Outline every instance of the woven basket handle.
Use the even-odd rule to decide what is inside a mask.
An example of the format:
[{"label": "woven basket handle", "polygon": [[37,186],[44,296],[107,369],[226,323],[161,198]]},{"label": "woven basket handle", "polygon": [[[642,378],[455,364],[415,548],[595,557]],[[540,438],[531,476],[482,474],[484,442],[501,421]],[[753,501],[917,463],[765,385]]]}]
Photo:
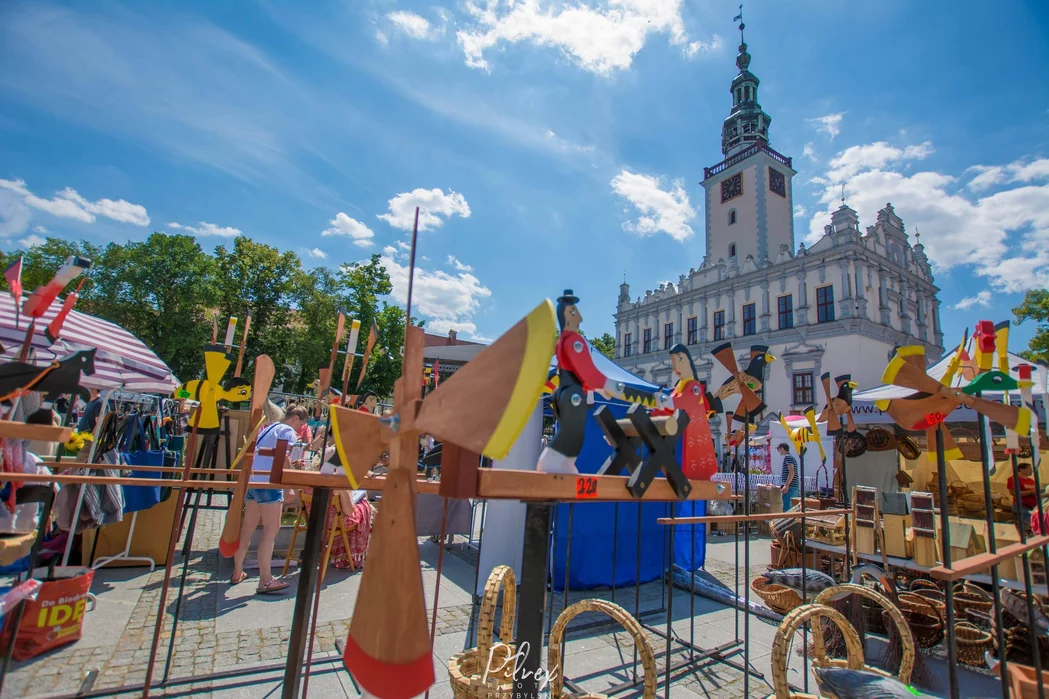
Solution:
[{"label": "woven basket handle", "polygon": [[563,691],[563,672],[562,661],[565,631],[570,621],[580,614],[587,612],[602,612],[621,625],[632,637],[642,661],[644,672],[644,682],[643,699],[655,699],[657,690],[658,672],[653,652],[647,636],[638,621],[620,606],[605,600],[597,599],[584,599],[569,606],[557,617],[551,629],[549,640],[548,672],[550,673],[550,699],[561,699]]},{"label": "woven basket handle", "polygon": [[991,602],[994,600],[989,593],[976,585],[967,580],[959,582],[955,585],[954,592],[969,592],[981,597],[985,601]]},{"label": "woven basket handle", "polygon": [[487,661],[494,638],[495,615],[500,591],[503,592],[502,616],[499,635],[500,640],[507,644],[512,640],[516,609],[516,579],[512,568],[501,564],[493,569],[486,583],[481,602],[478,620],[478,656]]},{"label": "woven basket handle", "polygon": [[899,595],[901,601],[905,599],[910,602],[915,602],[919,604],[923,604],[931,609],[934,617],[942,624],[944,621],[937,608],[926,598],[911,592],[904,592]]}]

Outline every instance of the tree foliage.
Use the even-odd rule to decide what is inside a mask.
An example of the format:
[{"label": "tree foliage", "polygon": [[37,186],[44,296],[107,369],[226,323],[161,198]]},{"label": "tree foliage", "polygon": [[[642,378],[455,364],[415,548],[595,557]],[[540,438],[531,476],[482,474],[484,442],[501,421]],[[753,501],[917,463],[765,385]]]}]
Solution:
[{"label": "tree foliage", "polygon": [[1028,291],[1020,305],[1011,310],[1016,317],[1016,325],[1032,319],[1038,323],[1035,333],[1029,343],[1028,349],[1018,353],[1029,361],[1037,361],[1049,364],[1049,290],[1040,289]]},{"label": "tree foliage", "polygon": [[[253,356],[269,354],[277,370],[276,384],[293,393],[304,393],[317,376],[319,367],[328,365],[339,311],[362,322],[357,352],[362,352],[373,320],[377,324],[378,336],[363,386],[383,396],[392,394],[394,380],[400,375],[405,311],[380,299],[392,292],[392,283],[377,254],[362,262],[348,262],[333,268],[304,269],[297,255],[240,236],[228,247],[220,245],[209,255],[192,236],[154,233],[145,241],[99,246],[49,237],[43,244],[4,255],[5,266],[23,255],[23,286],[28,292],[45,283],[71,254],[90,258],[94,264],[81,291],[77,309],[109,320],[132,332],[159,355],[182,381],[198,377],[203,374],[203,348],[211,340],[213,312],[220,316],[220,341],[226,319],[231,315],[239,318],[237,340],[239,344],[244,320],[249,311],[252,317],[247,346],[245,376],[250,376]],[[345,355],[338,355],[332,386],[339,388]],[[349,390],[354,390],[362,363],[355,359]]]},{"label": "tree foliage", "polygon": [[590,344],[605,356],[610,359],[614,359],[615,355],[615,339],[611,334],[606,332],[601,336],[590,340]]}]

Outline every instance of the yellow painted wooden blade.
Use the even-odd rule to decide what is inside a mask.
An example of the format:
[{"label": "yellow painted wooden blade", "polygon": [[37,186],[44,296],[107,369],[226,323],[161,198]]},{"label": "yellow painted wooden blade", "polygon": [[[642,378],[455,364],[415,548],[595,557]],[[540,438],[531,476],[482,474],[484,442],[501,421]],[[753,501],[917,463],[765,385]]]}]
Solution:
[{"label": "yellow painted wooden blade", "polygon": [[821,456],[821,460],[825,461],[826,457],[819,434],[815,416],[814,408],[810,406],[810,407],[806,409],[804,414],[809,425],[810,433],[809,441],[815,441]]},{"label": "yellow painted wooden blade", "polygon": [[951,386],[956,375],[961,366],[964,349],[968,339],[968,329],[966,329],[962,339],[954,355],[950,361],[947,369],[940,382],[946,386]]},{"label": "yellow painted wooden blade", "polygon": [[999,370],[1008,375],[1010,370],[1008,356],[1009,321],[1005,321],[998,323],[995,327],[995,340],[996,350],[998,357]]},{"label": "yellow painted wooden blade", "polygon": [[416,419],[416,426],[419,431],[496,460],[505,458],[533,411],[546,383],[557,332],[554,305],[545,299],[525,317],[428,395],[423,402]]}]

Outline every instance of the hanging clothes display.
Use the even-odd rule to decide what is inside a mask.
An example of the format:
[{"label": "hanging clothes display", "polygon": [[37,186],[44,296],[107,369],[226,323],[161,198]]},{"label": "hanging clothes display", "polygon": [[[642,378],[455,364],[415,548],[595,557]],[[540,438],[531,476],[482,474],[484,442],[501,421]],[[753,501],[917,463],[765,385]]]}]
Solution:
[{"label": "hanging clothes display", "polygon": [[[66,531],[81,531],[85,529],[92,529],[122,521],[124,508],[124,498],[121,486],[88,484],[79,486],[66,486],[59,491],[55,506],[58,527]],[[117,429],[118,415],[109,412],[103,419],[94,448],[94,464],[110,465],[114,468],[99,468],[87,467],[73,471],[71,475],[88,475],[112,477],[121,477],[121,458],[117,448]]]}]

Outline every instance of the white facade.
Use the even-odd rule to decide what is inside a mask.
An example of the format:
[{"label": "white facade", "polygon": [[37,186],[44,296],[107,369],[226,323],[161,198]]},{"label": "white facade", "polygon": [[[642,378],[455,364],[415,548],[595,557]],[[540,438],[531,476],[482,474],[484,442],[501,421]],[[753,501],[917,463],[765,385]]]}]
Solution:
[{"label": "white facade", "polygon": [[[727,159],[703,172],[706,197],[706,254],[700,267],[680,276],[677,285],[665,284],[632,301],[627,283],[621,285],[616,318],[616,363],[657,385],[672,386],[673,380],[667,349],[678,342],[689,346],[699,377],[713,391],[729,377],[727,371],[710,356],[710,349],[731,341],[742,370],[748,365],[751,345],[766,345],[777,360],[766,370],[764,396],[771,412],[787,412],[815,403],[819,409],[826,401],[820,383],[821,373],[850,374],[862,389],[878,385],[893,348],[911,344],[923,344],[930,359],[943,353],[937,291],[922,244],[911,245],[903,224],[889,203],[878,213],[876,223],[861,233],[856,212],[844,204],[835,211],[823,237],[810,248],[794,245],[791,160],[773,151],[767,141],[768,116],[744,97],[757,94],[757,79],[746,70],[750,58],[741,44],[740,74],[733,82],[733,111],[723,130],[722,147]],[[756,138],[750,128],[745,143],[739,144],[738,124],[750,120],[762,127]],[[736,92],[751,84],[754,91]]]}]

